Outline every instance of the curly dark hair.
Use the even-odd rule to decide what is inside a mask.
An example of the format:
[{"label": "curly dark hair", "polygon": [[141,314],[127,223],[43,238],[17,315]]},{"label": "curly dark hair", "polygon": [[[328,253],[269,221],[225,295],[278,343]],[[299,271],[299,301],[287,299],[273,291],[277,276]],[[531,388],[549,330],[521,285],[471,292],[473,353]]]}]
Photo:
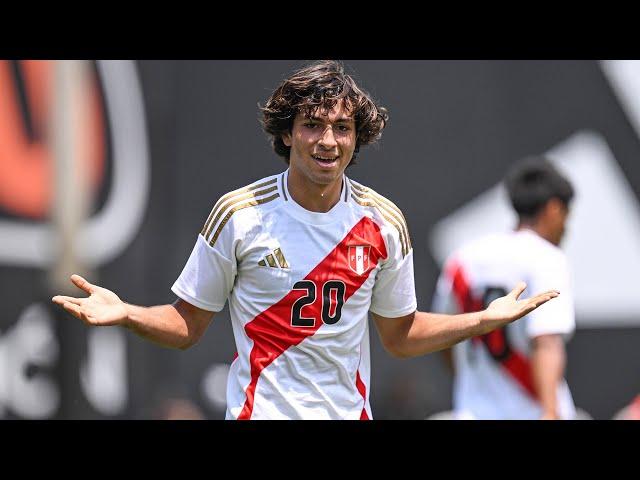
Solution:
[{"label": "curly dark hair", "polygon": [[263,117],[261,121],[264,130],[272,137],[271,142],[275,152],[289,164],[290,148],[283,143],[282,135],[291,132],[295,116],[300,112],[310,119],[319,109],[324,116],[340,101],[344,99],[346,108],[354,117],[356,128],[356,146],[349,165],[353,165],[360,146],[371,144],[379,139],[388,121],[387,109],[375,103],[367,92],[358,87],[350,75],[345,74],[343,64],[337,61],[318,61],[297,71],[281,83],[267,101],[264,107],[258,105]]}]

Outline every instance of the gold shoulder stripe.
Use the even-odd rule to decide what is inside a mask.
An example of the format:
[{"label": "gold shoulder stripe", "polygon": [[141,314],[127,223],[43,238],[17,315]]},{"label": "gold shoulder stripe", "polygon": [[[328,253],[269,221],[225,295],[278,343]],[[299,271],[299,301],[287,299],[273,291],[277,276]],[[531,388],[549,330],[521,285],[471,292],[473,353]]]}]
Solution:
[{"label": "gold shoulder stripe", "polygon": [[388,206],[396,212],[404,221],[405,226],[406,228],[407,223],[405,218],[401,210],[391,201],[386,198],[375,191],[363,186],[352,182],[352,184],[358,192],[367,193],[373,196],[378,200]]},{"label": "gold shoulder stripe", "polygon": [[397,221],[395,220],[386,213],[375,200],[368,198],[358,198],[352,192],[351,196],[353,200],[361,206],[372,207],[378,210],[378,211],[391,225],[395,227],[398,232],[401,244],[403,257],[408,253],[408,249],[404,234],[400,226],[396,223]]},{"label": "gold shoulder stripe", "polygon": [[411,243],[408,226],[406,219],[403,214],[401,210],[392,202],[376,192],[361,185],[355,183],[351,181],[354,190],[357,195],[359,193],[371,196],[379,203],[386,207],[390,213],[395,212],[404,230],[407,242],[410,247]]},{"label": "gold shoulder stripe", "polygon": [[381,202],[380,199],[368,193],[360,193],[354,188],[353,193],[360,198],[364,200],[369,200],[375,203],[382,214],[383,210],[395,220],[394,224],[401,229],[401,237],[404,237],[404,242],[408,251],[411,247],[411,244],[406,223],[404,217],[400,218],[398,215],[398,210],[395,210],[386,204]]},{"label": "gold shoulder stripe", "polygon": [[253,198],[270,193],[279,188],[275,186],[260,191],[254,192],[249,192],[242,194],[236,195],[229,199],[218,207],[217,214],[211,222],[208,229],[204,235],[206,239],[213,228],[217,223],[220,218],[226,209],[230,206],[234,205],[243,200]]},{"label": "gold shoulder stripe", "polygon": [[233,197],[245,193],[250,192],[277,182],[277,177],[262,183],[241,188],[228,193],[221,197],[212,209],[210,214],[202,229],[201,234],[206,237],[208,235],[204,232],[209,232],[212,227],[210,223],[220,205],[228,200]]},{"label": "gold shoulder stripe", "polygon": [[213,247],[222,230],[225,225],[234,213],[238,211],[249,207],[256,206],[262,204],[267,203],[279,197],[279,193],[275,193],[275,194],[269,197],[264,197],[259,199],[255,199],[244,203],[236,204],[232,207],[221,221],[212,238],[209,243]]},{"label": "gold shoulder stripe", "polygon": [[410,248],[409,247],[402,228],[397,222],[398,222],[397,218],[393,218],[387,213],[388,211],[383,209],[374,199],[367,197],[359,197],[355,195],[355,191],[352,191],[351,198],[357,203],[362,206],[373,207],[377,209],[380,213],[389,223],[395,227],[398,232],[401,244],[402,249],[403,259],[408,253]]}]

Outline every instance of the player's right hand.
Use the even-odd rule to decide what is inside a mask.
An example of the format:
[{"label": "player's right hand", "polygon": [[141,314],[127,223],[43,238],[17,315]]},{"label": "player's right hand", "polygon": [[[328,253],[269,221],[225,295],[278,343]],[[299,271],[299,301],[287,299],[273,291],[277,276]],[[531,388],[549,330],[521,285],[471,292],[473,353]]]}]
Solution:
[{"label": "player's right hand", "polygon": [[125,303],[113,292],[109,290],[90,283],[81,276],[75,274],[70,277],[72,283],[89,294],[89,297],[83,298],[78,298],[58,295],[52,298],[53,302],[63,307],[65,310],[81,320],[88,325],[97,326],[120,325],[125,323],[128,315]]},{"label": "player's right hand", "polygon": [[522,300],[517,300],[527,287],[526,282],[519,282],[515,288],[510,293],[491,302],[487,308],[483,313],[483,322],[488,328],[487,333],[495,328],[499,328],[524,316],[531,312],[540,306],[558,296],[560,292],[556,290],[550,290],[533,296],[533,297]]}]

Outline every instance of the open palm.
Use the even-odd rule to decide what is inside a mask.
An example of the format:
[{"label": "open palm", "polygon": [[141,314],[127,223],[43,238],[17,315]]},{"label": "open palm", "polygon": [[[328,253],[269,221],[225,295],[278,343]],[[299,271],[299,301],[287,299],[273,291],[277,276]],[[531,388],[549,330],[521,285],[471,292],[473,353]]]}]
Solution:
[{"label": "open palm", "polygon": [[123,323],[127,317],[127,313],[125,305],[115,293],[107,289],[94,285],[90,283],[82,277],[74,274],[71,278],[72,283],[89,294],[89,297],[83,298],[78,298],[66,296],[53,296],[52,301],[61,306],[67,311],[84,322],[89,325],[99,326],[118,325]]},{"label": "open palm", "polygon": [[558,296],[559,292],[555,290],[548,291],[523,300],[518,300],[519,297],[526,288],[525,282],[520,282],[510,293],[491,302],[485,311],[485,319],[490,325],[492,329],[511,322],[526,315],[548,301]]}]

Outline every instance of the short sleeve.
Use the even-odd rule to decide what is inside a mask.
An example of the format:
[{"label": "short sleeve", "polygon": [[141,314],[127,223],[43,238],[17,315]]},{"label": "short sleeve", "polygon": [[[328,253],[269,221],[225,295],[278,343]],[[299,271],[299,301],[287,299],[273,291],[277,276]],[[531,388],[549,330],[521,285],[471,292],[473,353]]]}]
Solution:
[{"label": "short sleeve", "polygon": [[180,275],[172,287],[172,291],[179,297],[201,309],[216,312],[221,311],[233,287],[237,270],[237,265],[234,252],[233,230],[232,225],[226,224],[212,247],[205,239],[202,234],[198,235],[195,245]]},{"label": "short sleeve", "polygon": [[529,295],[534,295],[552,289],[560,290],[560,295],[546,303],[528,315],[526,327],[527,333],[530,338],[546,334],[563,334],[567,340],[575,331],[575,322],[573,300],[568,262],[564,256],[559,255],[550,261],[540,262],[529,280],[528,291]]},{"label": "short sleeve", "polygon": [[413,252],[412,248],[403,259],[401,246],[396,245],[391,251],[391,256],[382,266],[377,275],[373,290],[370,311],[378,315],[389,318],[395,318],[410,314],[416,310],[417,306],[415,291],[413,260]]}]

